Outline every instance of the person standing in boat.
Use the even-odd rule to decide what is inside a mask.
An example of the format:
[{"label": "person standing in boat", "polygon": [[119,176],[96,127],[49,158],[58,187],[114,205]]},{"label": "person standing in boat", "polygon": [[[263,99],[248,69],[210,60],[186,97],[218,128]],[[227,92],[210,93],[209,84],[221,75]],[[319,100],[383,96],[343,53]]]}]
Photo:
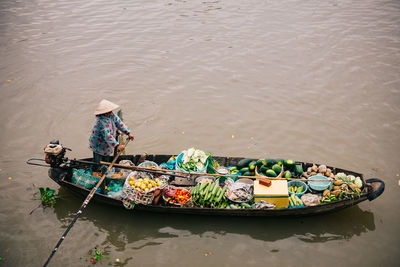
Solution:
[{"label": "person standing in boat", "polygon": [[125,150],[125,146],[119,143],[116,137],[118,129],[123,133],[127,135],[132,141],[134,137],[131,133],[130,128],[115,114],[112,111],[119,108],[119,106],[107,100],[103,99],[98,105],[94,113],[96,116],[96,121],[91,132],[89,140],[89,147],[93,152],[93,161],[96,162],[104,161],[111,162],[114,154],[114,150],[116,149],[119,151]]}]

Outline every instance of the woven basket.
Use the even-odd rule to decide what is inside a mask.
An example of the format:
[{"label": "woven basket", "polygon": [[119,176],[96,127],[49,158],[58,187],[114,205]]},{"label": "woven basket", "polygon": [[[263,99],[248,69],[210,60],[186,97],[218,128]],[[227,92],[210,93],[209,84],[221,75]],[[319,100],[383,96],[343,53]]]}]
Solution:
[{"label": "woven basket", "polygon": [[284,172],[284,168],[285,167],[281,166],[281,172],[276,176],[278,177],[269,177],[261,173],[259,173],[258,168],[258,166],[256,166],[255,171],[255,176],[258,177],[264,177],[273,178],[271,179],[276,178],[282,178]]},{"label": "woven basket", "polygon": [[160,199],[163,188],[168,185],[165,179],[165,183],[160,186],[155,188],[153,188],[148,191],[147,192],[142,190],[136,189],[129,184],[129,181],[131,176],[129,174],[127,178],[125,181],[123,189],[123,203],[126,208],[131,208],[129,207],[136,205],[134,204],[152,205],[156,205]]}]

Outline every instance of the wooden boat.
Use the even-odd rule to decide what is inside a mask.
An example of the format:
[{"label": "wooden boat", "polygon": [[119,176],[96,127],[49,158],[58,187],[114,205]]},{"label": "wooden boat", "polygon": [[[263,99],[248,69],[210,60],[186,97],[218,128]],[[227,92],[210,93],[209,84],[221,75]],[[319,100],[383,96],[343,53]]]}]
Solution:
[{"label": "wooden boat", "polygon": [[[193,207],[187,207],[169,206],[162,203],[155,205],[148,205],[136,204],[133,211],[143,211],[163,213],[197,214],[202,215],[239,216],[269,216],[273,217],[280,216],[295,216],[314,215],[336,211],[355,205],[366,200],[372,201],[383,193],[385,186],[384,182],[376,178],[365,180],[362,174],[355,172],[328,166],[335,173],[342,172],[356,176],[359,176],[362,180],[365,188],[359,198],[342,200],[314,206],[306,206],[299,208],[269,209],[224,209]],[[48,173],[49,177],[61,186],[69,190],[80,197],[84,198],[89,194],[90,190],[72,182],[72,168],[88,168],[91,164],[91,158],[85,158],[87,159],[73,160],[66,161],[60,164],[53,164]],[[167,161],[173,155],[125,155],[119,157],[118,162],[122,160],[130,160],[136,165],[145,160],[154,162],[160,164]],[[121,200],[118,200],[101,193],[96,193],[93,198],[95,202],[124,208]],[[242,159],[241,157],[219,157],[213,156],[214,160],[224,166],[234,165]],[[32,162],[39,159],[31,159],[27,161],[28,164],[46,166]],[[304,168],[314,165],[312,163],[300,162]]]}]

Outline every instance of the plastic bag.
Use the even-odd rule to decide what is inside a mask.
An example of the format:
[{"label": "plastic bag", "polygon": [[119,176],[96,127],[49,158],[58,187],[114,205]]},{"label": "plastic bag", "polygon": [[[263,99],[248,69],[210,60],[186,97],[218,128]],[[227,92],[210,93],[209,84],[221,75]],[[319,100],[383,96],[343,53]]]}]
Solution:
[{"label": "plastic bag", "polygon": [[72,180],[73,183],[78,184],[87,188],[88,189],[90,189],[94,187],[100,179],[99,177],[94,176],[90,175],[93,173],[89,170],[81,169],[73,169],[73,173]]},{"label": "plastic bag", "polygon": [[124,182],[120,180],[111,180],[105,188],[106,190],[106,194],[111,197],[116,198],[116,199],[122,196],[122,192],[124,184]]},{"label": "plastic bag", "polygon": [[266,202],[265,200],[261,200],[258,202],[253,204],[252,207],[252,208],[257,209],[275,209],[276,205],[272,203]]},{"label": "plastic bag", "polygon": [[[129,167],[135,166],[135,165],[132,161],[128,160],[122,160],[118,163],[121,165]],[[121,168],[120,171],[123,175],[125,177],[132,171],[129,169],[125,169]]]},{"label": "plastic bag", "polygon": [[319,195],[315,194],[307,193],[301,196],[301,200],[302,200],[305,206],[314,206],[320,204],[320,199]]},{"label": "plastic bag", "polygon": [[253,197],[253,193],[254,189],[253,185],[248,184],[240,182],[235,182],[233,183],[227,180],[226,179],[227,189],[227,190],[225,194],[229,200],[236,202],[246,202],[250,201]]}]

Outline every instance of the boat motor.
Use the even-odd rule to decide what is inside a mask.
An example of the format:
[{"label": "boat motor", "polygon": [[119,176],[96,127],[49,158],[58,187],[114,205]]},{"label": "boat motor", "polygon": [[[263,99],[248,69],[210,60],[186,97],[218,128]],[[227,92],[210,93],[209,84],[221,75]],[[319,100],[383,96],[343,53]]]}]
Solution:
[{"label": "boat motor", "polygon": [[45,162],[51,166],[52,167],[57,167],[61,165],[64,162],[68,161],[68,158],[64,158],[66,151],[67,150],[71,151],[71,149],[65,147],[59,143],[59,140],[53,140],[44,148],[45,158]]}]

